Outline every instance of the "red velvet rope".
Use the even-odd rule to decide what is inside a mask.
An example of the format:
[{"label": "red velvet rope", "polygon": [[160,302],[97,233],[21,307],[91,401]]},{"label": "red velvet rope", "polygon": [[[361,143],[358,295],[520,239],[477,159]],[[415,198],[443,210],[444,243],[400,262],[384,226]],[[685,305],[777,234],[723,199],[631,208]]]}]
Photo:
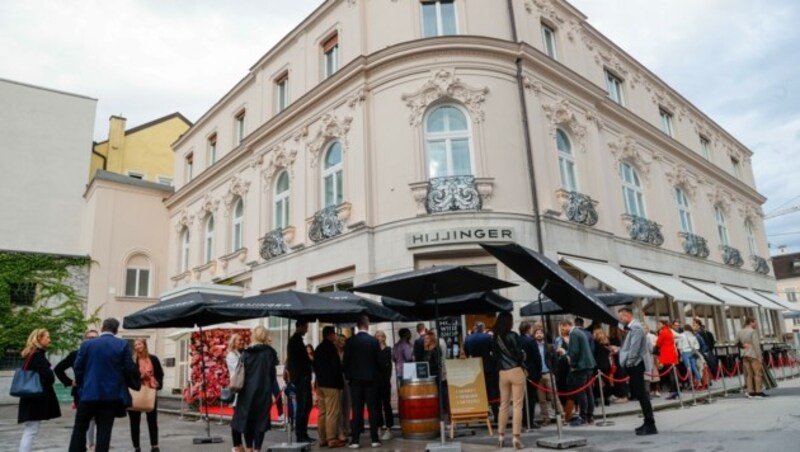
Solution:
[{"label": "red velvet rope", "polygon": [[629,376],[624,377],[620,379],[615,379],[612,375],[608,375],[604,374],[601,371],[601,375],[607,380],[612,383],[625,383],[629,382],[630,378]]},{"label": "red velvet rope", "polygon": [[[596,376],[593,376],[586,384],[579,388],[573,391],[566,392],[562,392],[556,391],[556,395],[560,397],[567,397],[575,395],[583,391],[592,386],[597,378]],[[528,380],[529,383],[536,388],[547,393],[553,393],[552,389],[540,385],[529,379]]]},{"label": "red velvet rope", "polygon": [[689,378],[691,373],[691,369],[687,369],[685,376],[681,376],[679,372],[678,373],[678,377],[680,381],[687,381]]}]

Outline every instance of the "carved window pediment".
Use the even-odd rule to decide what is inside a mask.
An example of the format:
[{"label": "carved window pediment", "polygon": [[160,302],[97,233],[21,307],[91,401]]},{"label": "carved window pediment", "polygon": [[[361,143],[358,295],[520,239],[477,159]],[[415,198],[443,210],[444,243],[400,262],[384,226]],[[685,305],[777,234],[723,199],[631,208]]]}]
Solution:
[{"label": "carved window pediment", "polygon": [[549,134],[554,141],[556,137],[556,131],[558,127],[565,127],[570,131],[580,150],[585,152],[585,143],[586,127],[578,121],[573,107],[570,102],[565,99],[559,99],[551,104],[545,104],[542,107],[549,122]]},{"label": "carved window pediment", "polygon": [[267,151],[269,162],[262,174],[265,184],[264,189],[266,190],[273,185],[274,179],[281,171],[286,170],[290,178],[293,178],[293,165],[295,161],[297,153],[297,149],[288,149],[282,144],[278,144]]},{"label": "carved window pediment", "polygon": [[469,110],[473,122],[478,123],[482,122],[485,116],[482,107],[486,95],[489,91],[488,87],[473,87],[468,85],[455,76],[453,70],[441,69],[432,73],[431,78],[416,92],[402,95],[402,99],[410,110],[409,121],[410,125],[415,126],[421,125],[423,115],[430,105],[442,99],[450,99],[460,102]]},{"label": "carved window pediment", "polygon": [[183,207],[178,213],[178,220],[175,226],[176,232],[181,232],[185,228],[190,228],[193,223],[195,216],[189,214],[187,209]]},{"label": "carved window pediment", "polygon": [[633,138],[627,135],[622,135],[617,141],[609,144],[611,152],[614,157],[614,171],[618,173],[621,162],[626,162],[634,166],[638,173],[648,182],[650,169],[651,164],[654,158],[648,152],[641,149],[639,147]]},{"label": "carved window pediment", "polygon": [[312,140],[307,145],[308,152],[311,154],[311,166],[314,167],[318,164],[323,150],[326,144],[333,140],[337,140],[341,143],[343,152],[348,151],[348,142],[347,137],[353,118],[352,116],[345,116],[341,118],[329,113],[322,117],[320,127]]},{"label": "carved window pediment", "polygon": [[239,176],[235,176],[230,179],[228,193],[224,196],[224,201],[226,208],[226,214],[229,214],[236,199],[240,198],[244,199],[249,189],[251,182],[243,179]]},{"label": "carved window pediment", "polygon": [[682,188],[687,195],[692,199],[694,198],[697,191],[698,182],[696,177],[683,165],[679,164],[671,170],[665,173],[668,180],[672,186]]},{"label": "carved window pediment", "polygon": [[714,187],[707,195],[710,203],[713,206],[719,206],[726,215],[730,215],[731,211],[732,202],[733,196],[727,191],[718,187]]}]

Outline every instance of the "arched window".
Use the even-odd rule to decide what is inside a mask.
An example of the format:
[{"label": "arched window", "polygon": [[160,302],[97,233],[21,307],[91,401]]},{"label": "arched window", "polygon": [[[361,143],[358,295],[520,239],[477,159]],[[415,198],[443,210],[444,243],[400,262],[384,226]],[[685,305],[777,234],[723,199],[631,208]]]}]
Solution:
[{"label": "arched window", "polygon": [[278,177],[275,185],[273,207],[273,225],[274,229],[282,229],[287,227],[289,223],[289,179],[287,171],[282,171]]},{"label": "arched window", "polygon": [[244,212],[243,205],[243,200],[239,197],[234,206],[232,224],[232,252],[238,251],[243,245],[243,216]]},{"label": "arched window", "polygon": [[461,109],[453,105],[442,105],[435,108],[428,113],[425,123],[425,144],[429,178],[464,175],[473,175],[471,157],[471,135],[468,118]]},{"label": "arched window", "polygon": [[754,228],[752,223],[749,219],[745,222],[745,226],[748,244],[749,250],[751,255],[756,256],[758,255],[758,250],[757,246],[754,232]]},{"label": "arched window", "polygon": [[621,176],[623,181],[622,188],[625,206],[627,214],[640,217],[646,218],[646,214],[644,202],[643,193],[641,186],[640,179],[636,171],[630,164],[623,162],[620,166]]},{"label": "arched window", "polygon": [[188,228],[184,227],[181,233],[181,242],[180,265],[180,269],[181,273],[185,272],[189,270],[189,264],[190,236]]},{"label": "arched window", "polygon": [[679,187],[675,187],[674,193],[679,215],[681,231],[688,233],[693,233],[692,219],[688,201],[685,191]]},{"label": "arched window", "polygon": [[150,287],[150,262],[146,255],[140,254],[136,254],[130,258],[126,264],[125,297],[149,297],[151,292]]},{"label": "arched window", "polygon": [[323,197],[324,207],[328,207],[337,205],[343,202],[342,157],[342,149],[341,145],[338,141],[334,141],[329,146],[325,154],[322,177],[323,187]]},{"label": "arched window", "polygon": [[206,221],[205,228],[205,238],[204,243],[205,259],[205,263],[208,263],[212,261],[214,257],[214,235],[215,221],[213,215],[209,214]]},{"label": "arched window", "polygon": [[729,245],[728,233],[725,216],[723,211],[719,205],[716,205],[714,208],[715,216],[720,244],[725,246]]},{"label": "arched window", "polygon": [[577,181],[575,171],[575,161],[570,140],[566,133],[560,129],[556,129],[556,141],[558,153],[559,168],[561,179],[563,189],[567,191],[578,191]]}]

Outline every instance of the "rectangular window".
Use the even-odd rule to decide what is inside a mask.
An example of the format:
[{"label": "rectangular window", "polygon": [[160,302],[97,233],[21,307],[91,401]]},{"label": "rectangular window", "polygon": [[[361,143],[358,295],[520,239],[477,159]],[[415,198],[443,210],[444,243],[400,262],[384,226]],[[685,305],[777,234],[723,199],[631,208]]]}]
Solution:
[{"label": "rectangular window", "polygon": [[324,61],[324,79],[335,73],[338,69],[339,47],[338,38],[338,34],[335,34],[324,42],[322,46]]},{"label": "rectangular window", "polygon": [[731,157],[731,164],[733,172],[733,173],[736,177],[741,179],[742,178],[742,174],[741,165],[739,160],[733,157]]},{"label": "rectangular window", "polygon": [[543,46],[546,54],[552,58],[557,60],[555,33],[554,29],[542,23]]},{"label": "rectangular window", "polygon": [[9,300],[13,306],[32,306],[35,299],[36,289],[36,283],[8,283]]},{"label": "rectangular window", "polygon": [[661,124],[661,128],[663,132],[673,138],[673,126],[672,122],[673,116],[670,112],[660,107],[659,112]]},{"label": "rectangular window", "polygon": [[622,89],[623,82],[620,78],[610,72],[611,71],[606,70],[605,72],[608,95],[611,100],[620,105],[624,105],[623,94],[623,87]]},{"label": "rectangular window", "polygon": [[791,302],[797,302],[797,294],[795,289],[793,288],[787,288],[786,290],[787,300]]},{"label": "rectangular window", "polygon": [[289,99],[289,81],[288,72],[275,80],[276,90],[276,111],[279,112],[283,111],[288,105]]},{"label": "rectangular window", "polygon": [[207,165],[209,167],[215,163],[217,158],[217,134],[215,133],[208,138],[207,151]]},{"label": "rectangular window", "polygon": [[126,271],[126,286],[125,295],[129,297],[149,297],[149,269],[129,268]]},{"label": "rectangular window", "polygon": [[326,293],[340,291],[346,291],[353,287],[354,285],[352,280],[346,280],[348,281],[343,281],[325,285],[317,287],[317,293]]},{"label": "rectangular window", "polygon": [[244,139],[245,135],[245,110],[241,110],[235,117],[235,126],[236,130],[235,130],[237,141],[236,140],[237,145],[242,143]]},{"label": "rectangular window", "polygon": [[139,172],[133,171],[128,171],[128,176],[132,178],[140,180],[144,180],[144,174]]},{"label": "rectangular window", "polygon": [[189,153],[185,158],[185,169],[184,167],[185,184],[191,181],[193,177],[193,153]]},{"label": "rectangular window", "polygon": [[450,35],[456,34],[456,21],[454,0],[438,0],[434,1],[423,1],[421,5],[423,37],[430,37]]},{"label": "rectangular window", "polygon": [[702,156],[707,160],[710,160],[710,140],[704,136],[700,135],[699,137],[700,141],[700,147]]},{"label": "rectangular window", "polygon": [[157,181],[160,184],[171,186],[173,185],[173,181],[172,178],[163,176],[158,176]]}]

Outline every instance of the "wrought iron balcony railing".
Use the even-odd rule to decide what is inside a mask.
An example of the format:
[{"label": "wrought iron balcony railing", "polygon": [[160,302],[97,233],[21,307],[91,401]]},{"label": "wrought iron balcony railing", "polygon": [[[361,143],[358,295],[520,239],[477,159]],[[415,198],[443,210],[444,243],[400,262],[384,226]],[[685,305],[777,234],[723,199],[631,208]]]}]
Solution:
[{"label": "wrought iron balcony railing", "polygon": [[590,196],[574,191],[558,190],[557,195],[562,203],[562,208],[568,220],[574,222],[589,226],[593,226],[597,224],[599,217],[596,208],[597,201],[593,200]]},{"label": "wrought iron balcony railing", "polygon": [[337,210],[337,206],[330,206],[317,211],[314,215],[309,228],[308,237],[314,242],[318,242],[340,235],[344,229],[344,224],[339,217]]},{"label": "wrought iron balcony railing", "polygon": [[468,175],[456,176],[430,178],[428,182],[428,189],[425,201],[425,205],[427,213],[433,213],[468,210],[481,210],[482,204],[481,197],[476,187],[474,176]]},{"label": "wrought iron balcony railing", "polygon": [[756,255],[751,255],[751,262],[754,270],[758,273],[766,275],[769,274],[770,270],[768,263],[766,259]]},{"label": "wrought iron balcony railing", "polygon": [[737,267],[743,267],[744,261],[739,250],[735,248],[725,245],[720,245],[720,249],[723,258],[723,262],[727,265]]},{"label": "wrought iron balcony railing", "polygon": [[627,223],[627,229],[631,239],[656,246],[660,246],[664,243],[664,238],[661,232],[661,225],[644,217],[625,214],[624,213],[623,218]]},{"label": "wrought iron balcony railing", "polygon": [[691,256],[705,259],[710,255],[710,251],[708,247],[707,241],[704,237],[688,232],[680,232],[679,235],[683,240],[683,248],[686,254]]},{"label": "wrought iron balcony railing", "polygon": [[260,251],[260,255],[263,259],[268,260],[278,256],[286,254],[288,251],[288,246],[284,237],[283,230],[282,228],[278,228],[266,233],[262,240]]}]

